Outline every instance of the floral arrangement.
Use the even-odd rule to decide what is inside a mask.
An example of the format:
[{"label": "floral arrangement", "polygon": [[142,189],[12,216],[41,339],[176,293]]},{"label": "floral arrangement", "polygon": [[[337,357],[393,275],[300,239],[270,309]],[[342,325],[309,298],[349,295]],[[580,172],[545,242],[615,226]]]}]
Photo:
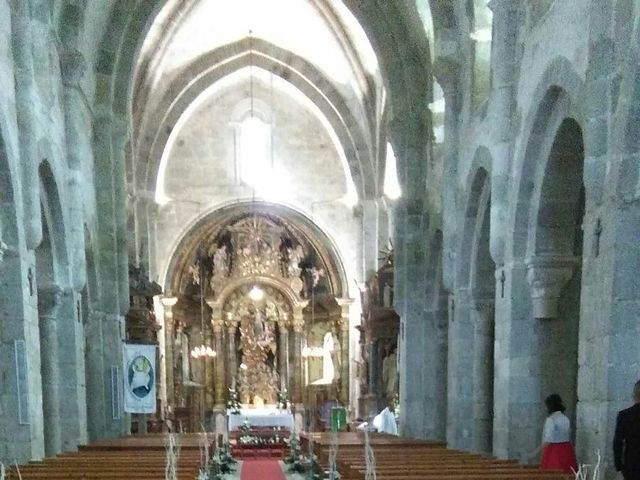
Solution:
[{"label": "floral arrangement", "polygon": [[197,480],[222,480],[225,474],[228,474],[234,472],[233,464],[238,463],[232,456],[227,443],[224,443],[218,447],[208,460],[203,468],[201,468],[197,476]]},{"label": "floral arrangement", "polygon": [[286,410],[290,407],[289,406],[288,392],[285,387],[284,389],[280,390],[277,395],[278,397],[278,408],[282,410]]},{"label": "floral arrangement", "polygon": [[[589,480],[589,475],[591,472],[591,480],[599,480],[600,476],[601,456],[600,451],[597,451],[597,462],[595,466],[590,465],[586,464],[580,464],[577,471],[574,472],[576,480]],[[593,469],[590,473],[590,467],[593,467]]]},{"label": "floral arrangement", "polygon": [[229,387],[229,398],[227,402],[227,408],[231,414],[236,415],[240,415],[240,404],[239,400],[238,393],[235,388]]}]

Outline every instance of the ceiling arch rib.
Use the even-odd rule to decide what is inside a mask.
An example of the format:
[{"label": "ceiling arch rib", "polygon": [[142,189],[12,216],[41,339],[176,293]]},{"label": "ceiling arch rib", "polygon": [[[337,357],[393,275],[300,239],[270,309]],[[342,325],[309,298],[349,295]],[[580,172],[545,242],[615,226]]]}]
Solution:
[{"label": "ceiling arch rib", "polygon": [[192,0],[186,1],[168,0],[159,11],[156,22],[152,24],[141,49],[139,65],[147,67],[137,71],[145,77],[145,83],[153,88],[168,80],[186,64],[206,53],[227,44],[235,43],[249,35],[288,50],[312,63],[344,93],[354,94],[360,99],[369,92],[366,76],[373,76],[381,82],[376,58],[364,32],[355,18],[340,0],[280,0],[276,2],[265,2],[261,0]]},{"label": "ceiling arch rib", "polygon": [[322,74],[305,60],[266,42],[253,40],[246,39],[235,44],[228,45],[194,61],[166,88],[166,92],[153,108],[147,109],[144,121],[135,123],[142,126],[135,136],[140,140],[137,146],[137,177],[141,182],[138,187],[152,192],[159,171],[160,161],[171,132],[190,104],[212,85],[231,74],[252,65],[272,73],[289,83],[303,94],[317,107],[333,130],[344,152],[350,173],[360,198],[370,198],[376,195],[377,189],[374,172],[374,160],[371,147],[372,140],[365,135],[359,123],[346,104],[342,96]]}]

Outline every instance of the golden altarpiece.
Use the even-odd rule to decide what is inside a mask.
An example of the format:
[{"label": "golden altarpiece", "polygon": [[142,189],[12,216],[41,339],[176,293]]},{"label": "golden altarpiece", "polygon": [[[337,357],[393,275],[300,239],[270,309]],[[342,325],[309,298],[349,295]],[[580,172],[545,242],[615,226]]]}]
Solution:
[{"label": "golden altarpiece", "polygon": [[232,215],[201,227],[182,243],[172,265],[171,294],[162,298],[164,309],[164,357],[167,407],[164,415],[169,421],[180,422],[184,430],[199,430],[202,423],[220,431],[225,417],[230,387],[236,391],[243,409],[268,407],[277,404],[279,392],[286,391],[294,410],[326,399],[348,406],[349,396],[349,300],[341,297],[344,282],[339,273],[338,261],[308,226],[288,220],[267,210],[254,210]]}]

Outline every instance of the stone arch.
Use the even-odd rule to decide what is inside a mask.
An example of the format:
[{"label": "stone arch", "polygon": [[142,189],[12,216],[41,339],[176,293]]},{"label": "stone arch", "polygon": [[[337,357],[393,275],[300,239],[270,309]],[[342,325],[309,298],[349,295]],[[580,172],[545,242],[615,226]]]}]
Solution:
[{"label": "stone arch", "polygon": [[575,422],[577,405],[578,356],[581,292],[581,270],[583,254],[582,227],[585,209],[585,191],[583,181],[584,157],[584,146],[581,127],[573,118],[565,118],[561,122],[555,134],[542,179],[537,186],[530,218],[530,250],[533,254],[527,259],[528,278],[532,288],[533,314],[536,319],[542,318],[539,332],[541,339],[541,387],[543,396],[558,392],[566,402],[569,417]]},{"label": "stone arch", "polygon": [[38,248],[49,257],[51,271],[47,273],[46,281],[64,288],[68,285],[68,262],[64,216],[58,188],[55,176],[50,163],[45,159],[40,165],[38,170],[40,185],[41,210],[43,225],[43,231],[46,227],[49,236],[46,240],[49,244],[43,245],[45,238]]},{"label": "stone arch", "polygon": [[333,128],[345,152],[352,178],[360,198],[375,197],[377,187],[370,150],[365,136],[342,96],[316,68],[304,59],[262,40],[256,39],[244,39],[233,44],[224,46],[199,58],[189,65],[167,89],[166,93],[149,117],[163,119],[158,123],[137,134],[143,143],[136,148],[140,152],[147,152],[135,168],[139,169],[143,190],[154,191],[161,157],[173,127],[189,105],[211,85],[238,70],[253,65],[273,73],[297,88],[317,106]]},{"label": "stone arch", "polygon": [[[450,389],[453,393],[454,411],[450,415],[452,431],[450,435],[455,443],[471,450],[488,454],[493,453],[493,421],[494,399],[493,391],[495,327],[495,264],[490,254],[491,214],[491,157],[487,148],[481,146],[476,152],[472,163],[476,168],[470,172],[469,189],[461,233],[461,242],[456,283],[456,300],[453,323],[450,327],[451,353]],[[464,426],[471,416],[473,423],[470,433]],[[469,383],[469,371],[473,379]]]},{"label": "stone arch", "polygon": [[[528,301],[520,305],[518,315],[529,320],[520,327],[521,333],[530,335],[537,350],[521,351],[523,355],[539,373],[529,375],[530,398],[521,400],[533,405],[539,404],[549,394],[558,393],[564,398],[573,425],[576,417],[577,400],[578,348],[579,337],[582,249],[582,225],[586,195],[583,182],[585,148],[579,114],[575,109],[575,101],[580,91],[580,82],[570,75],[563,84],[559,79],[549,85],[550,76],[541,85],[546,89],[532,119],[526,146],[514,210],[514,235],[512,239],[512,255],[525,274],[512,272],[511,296],[528,293]],[[532,425],[533,431],[538,432],[542,425],[541,418],[538,425]],[[561,62],[568,74],[567,65]]]},{"label": "stone arch", "polygon": [[515,177],[522,179],[513,190],[511,202],[516,207],[512,210],[514,235],[509,239],[512,256],[516,258],[522,258],[526,256],[529,245],[527,238],[530,215],[529,206],[532,201],[536,176],[540,175],[538,169],[541,162],[546,162],[555,133],[563,120],[567,117],[575,118],[580,124],[581,118],[580,112],[575,110],[576,101],[582,94],[582,80],[567,59],[560,57],[549,65],[532,97],[532,108],[526,118],[523,138],[527,139],[521,145],[521,152],[516,155],[512,169],[519,174]]},{"label": "stone arch", "polygon": [[332,286],[333,296],[342,297],[348,296],[349,288],[348,278],[340,252],[334,240],[311,219],[303,213],[288,206],[266,202],[242,201],[214,208],[188,224],[183,230],[171,251],[170,260],[163,270],[158,272],[166,295],[178,294],[179,290],[179,272],[183,270],[188,258],[178,252],[191,252],[207,232],[207,227],[225,222],[244,213],[268,213],[287,220],[301,227],[303,233],[325,261],[333,262],[329,275]]}]

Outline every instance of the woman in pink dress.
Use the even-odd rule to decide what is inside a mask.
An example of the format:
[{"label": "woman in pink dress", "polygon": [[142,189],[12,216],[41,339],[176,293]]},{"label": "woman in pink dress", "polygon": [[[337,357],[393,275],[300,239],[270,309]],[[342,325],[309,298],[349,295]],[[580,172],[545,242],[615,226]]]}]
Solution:
[{"label": "woman in pink dress", "polygon": [[577,463],[574,449],[570,441],[571,428],[569,419],[564,413],[566,409],[559,394],[552,394],[545,399],[545,404],[548,411],[548,416],[545,422],[543,432],[541,468],[547,470],[561,470],[567,473],[574,473],[577,469]]}]

